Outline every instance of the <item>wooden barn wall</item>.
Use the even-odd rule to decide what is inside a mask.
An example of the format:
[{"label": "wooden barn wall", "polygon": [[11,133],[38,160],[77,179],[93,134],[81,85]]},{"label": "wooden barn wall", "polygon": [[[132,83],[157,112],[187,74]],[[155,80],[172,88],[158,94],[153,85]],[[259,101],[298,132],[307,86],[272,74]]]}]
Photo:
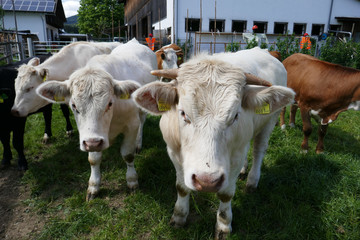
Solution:
[{"label": "wooden barn wall", "polygon": [[155,23],[159,21],[159,8],[160,10],[160,19],[162,19],[166,18],[166,9],[167,3],[166,5],[166,0],[128,0],[130,1],[126,1],[125,7],[124,12],[125,10],[125,20],[129,25],[133,25],[136,24],[136,14],[139,22],[143,18],[149,15],[151,15],[151,24]]}]

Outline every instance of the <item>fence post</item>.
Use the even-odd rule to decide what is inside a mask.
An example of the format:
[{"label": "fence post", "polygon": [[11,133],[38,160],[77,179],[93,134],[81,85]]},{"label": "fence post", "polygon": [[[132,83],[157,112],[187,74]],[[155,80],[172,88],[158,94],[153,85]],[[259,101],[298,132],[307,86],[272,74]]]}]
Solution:
[{"label": "fence post", "polygon": [[34,48],[33,43],[31,38],[27,38],[27,43],[28,47],[29,57],[34,57]]}]

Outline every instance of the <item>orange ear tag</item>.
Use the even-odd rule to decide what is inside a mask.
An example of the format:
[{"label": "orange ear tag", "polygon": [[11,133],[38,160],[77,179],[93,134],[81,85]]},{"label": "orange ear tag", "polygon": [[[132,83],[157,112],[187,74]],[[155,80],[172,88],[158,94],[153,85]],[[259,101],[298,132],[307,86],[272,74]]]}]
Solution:
[{"label": "orange ear tag", "polygon": [[167,103],[163,100],[158,100],[158,107],[159,111],[163,112],[167,111],[171,109],[171,105],[168,103]]},{"label": "orange ear tag", "polygon": [[265,102],[264,102],[262,106],[256,108],[255,111],[256,114],[269,114],[270,112],[270,104]]}]

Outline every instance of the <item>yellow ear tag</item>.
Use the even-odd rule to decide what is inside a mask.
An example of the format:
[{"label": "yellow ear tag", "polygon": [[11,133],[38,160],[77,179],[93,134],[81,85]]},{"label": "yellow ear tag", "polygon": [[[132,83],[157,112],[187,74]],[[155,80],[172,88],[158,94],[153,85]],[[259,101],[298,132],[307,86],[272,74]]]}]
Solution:
[{"label": "yellow ear tag", "polygon": [[256,108],[255,111],[256,114],[269,114],[270,112],[270,104],[265,102],[264,102],[262,106]]},{"label": "yellow ear tag", "polygon": [[125,93],[121,94],[119,98],[122,99],[129,99],[130,98],[130,94],[128,93]]},{"label": "yellow ear tag", "polygon": [[167,111],[171,109],[171,105],[162,100],[159,100],[158,103],[158,107],[159,111],[163,112]]},{"label": "yellow ear tag", "polygon": [[46,80],[46,76],[47,78],[46,74],[43,78],[43,82],[47,81]]},{"label": "yellow ear tag", "polygon": [[4,99],[0,96],[0,103],[4,103]]},{"label": "yellow ear tag", "polygon": [[181,57],[179,55],[178,60],[181,60]]},{"label": "yellow ear tag", "polygon": [[55,101],[57,102],[61,102],[65,101],[65,99],[62,95],[61,97],[55,95],[54,98]]}]

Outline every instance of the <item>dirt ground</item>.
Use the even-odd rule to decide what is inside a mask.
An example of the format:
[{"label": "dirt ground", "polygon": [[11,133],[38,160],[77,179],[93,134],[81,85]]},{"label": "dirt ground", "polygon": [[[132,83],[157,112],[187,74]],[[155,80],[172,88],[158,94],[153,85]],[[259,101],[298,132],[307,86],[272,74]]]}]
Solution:
[{"label": "dirt ground", "polygon": [[30,197],[30,190],[25,187],[21,182],[21,178],[23,173],[17,170],[16,166],[12,166],[5,169],[0,169],[0,239],[9,240],[34,239],[36,234],[40,232],[44,225],[45,221],[42,217],[31,211],[30,207],[26,205],[24,201]]}]

